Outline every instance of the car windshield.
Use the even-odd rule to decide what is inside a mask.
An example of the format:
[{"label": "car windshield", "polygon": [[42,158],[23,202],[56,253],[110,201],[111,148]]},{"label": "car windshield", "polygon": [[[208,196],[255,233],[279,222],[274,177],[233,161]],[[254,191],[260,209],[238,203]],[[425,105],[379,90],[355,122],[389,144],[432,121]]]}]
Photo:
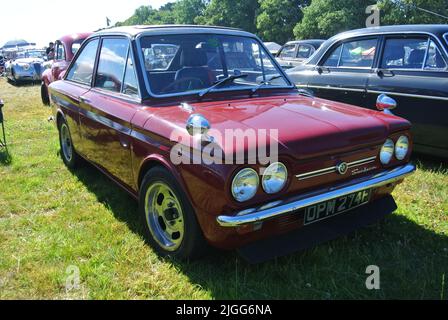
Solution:
[{"label": "car windshield", "polygon": [[[143,36],[140,43],[143,54],[145,71],[148,77],[150,88],[148,88],[153,94],[160,95],[177,94],[175,95],[199,93],[211,88],[211,91],[227,90],[252,89],[263,83],[263,89],[270,88],[282,88],[291,86],[290,82],[286,79],[265,50],[257,40],[249,37],[206,34],[185,34],[181,35]],[[229,81],[225,81],[216,86],[216,84],[230,77]],[[274,78],[273,75],[282,75]]]},{"label": "car windshield", "polygon": [[26,52],[25,56],[28,58],[43,58],[44,56],[44,52],[40,51],[30,51]]}]

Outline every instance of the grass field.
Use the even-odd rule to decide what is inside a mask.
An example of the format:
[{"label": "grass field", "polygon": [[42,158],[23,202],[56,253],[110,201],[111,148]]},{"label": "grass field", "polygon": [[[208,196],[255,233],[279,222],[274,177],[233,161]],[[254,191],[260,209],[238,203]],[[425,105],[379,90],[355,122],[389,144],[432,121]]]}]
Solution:
[{"label": "grass field", "polygon": [[[4,110],[10,157],[3,152],[0,156],[0,299],[279,299],[448,299],[448,165],[419,158],[413,159],[418,165],[418,172],[394,192],[400,209],[383,223],[360,231],[353,235],[318,247],[308,251],[255,266],[248,265],[234,253],[217,252],[211,256],[193,263],[174,263],[159,259],[143,240],[136,215],[137,205],[128,195],[89,165],[72,173],[65,168],[58,155],[59,149],[56,128],[46,120],[51,114],[49,109],[41,104],[38,86],[15,87],[0,78],[0,96],[6,103]],[[381,290],[366,290],[366,267],[374,264],[381,269]],[[80,287],[66,291],[66,284],[74,266],[80,270]]]}]

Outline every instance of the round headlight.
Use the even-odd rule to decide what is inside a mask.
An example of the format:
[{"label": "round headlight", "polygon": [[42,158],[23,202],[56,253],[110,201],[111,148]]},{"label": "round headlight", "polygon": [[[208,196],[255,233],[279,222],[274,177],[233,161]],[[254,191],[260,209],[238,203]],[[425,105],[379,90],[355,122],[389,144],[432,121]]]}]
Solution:
[{"label": "round headlight", "polygon": [[400,161],[404,160],[406,157],[408,153],[409,149],[409,140],[407,136],[401,136],[398,140],[395,147],[395,152],[396,158]]},{"label": "round headlight", "polygon": [[287,169],[285,165],[281,163],[273,163],[265,170],[262,181],[262,185],[265,192],[269,194],[274,194],[279,192],[285,187],[288,177],[288,173]]},{"label": "round headlight", "polygon": [[259,185],[259,177],[256,171],[249,168],[247,168],[242,170],[237,174],[233,180],[232,187],[232,194],[235,199],[239,202],[244,202],[249,200],[253,198],[257,192]]},{"label": "round headlight", "polygon": [[384,165],[388,165],[392,159],[394,152],[395,146],[393,140],[389,139],[385,142],[385,143],[381,149],[380,156],[381,163]]}]

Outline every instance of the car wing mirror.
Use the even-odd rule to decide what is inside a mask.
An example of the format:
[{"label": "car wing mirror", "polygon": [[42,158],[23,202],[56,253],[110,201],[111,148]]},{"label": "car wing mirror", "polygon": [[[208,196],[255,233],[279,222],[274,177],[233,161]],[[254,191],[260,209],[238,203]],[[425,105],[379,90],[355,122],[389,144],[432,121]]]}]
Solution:
[{"label": "car wing mirror", "polygon": [[0,100],[0,109],[3,108],[4,104],[3,100],[1,98]]},{"label": "car wing mirror", "polygon": [[391,110],[395,109],[397,107],[397,103],[395,99],[392,98],[385,94],[382,94],[377,98],[376,107],[379,111],[382,111],[389,114],[392,114]]}]

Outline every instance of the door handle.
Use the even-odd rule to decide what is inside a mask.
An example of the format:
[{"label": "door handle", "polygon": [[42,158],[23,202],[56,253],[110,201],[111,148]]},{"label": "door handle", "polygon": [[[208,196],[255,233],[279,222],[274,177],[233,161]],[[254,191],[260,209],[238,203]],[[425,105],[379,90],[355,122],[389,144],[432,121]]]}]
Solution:
[{"label": "door handle", "polygon": [[377,69],[376,72],[379,77],[393,77],[394,75],[394,73],[392,71],[384,69]]}]

